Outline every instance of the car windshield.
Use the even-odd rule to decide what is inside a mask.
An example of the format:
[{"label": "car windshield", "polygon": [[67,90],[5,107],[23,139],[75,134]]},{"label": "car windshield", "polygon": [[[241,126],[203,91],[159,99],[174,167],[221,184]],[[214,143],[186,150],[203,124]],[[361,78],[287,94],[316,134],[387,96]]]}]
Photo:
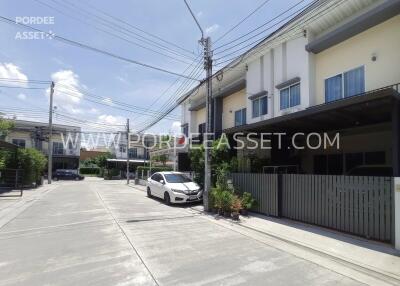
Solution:
[{"label": "car windshield", "polygon": [[164,174],[165,178],[168,183],[184,183],[191,182],[193,181],[184,175],[182,174]]}]

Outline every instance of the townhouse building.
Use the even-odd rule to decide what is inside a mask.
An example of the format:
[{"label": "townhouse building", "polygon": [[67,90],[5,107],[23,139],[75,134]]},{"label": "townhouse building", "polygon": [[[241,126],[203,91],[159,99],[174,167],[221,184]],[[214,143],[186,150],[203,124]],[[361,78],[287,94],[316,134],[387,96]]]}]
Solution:
[{"label": "townhouse building", "polygon": [[[79,165],[80,150],[81,146],[80,137],[75,135],[81,131],[81,128],[76,126],[63,125],[59,124],[53,124],[52,141],[53,147],[52,158],[53,170],[62,169],[78,169]],[[34,148],[40,151],[45,155],[48,156],[48,149],[49,129],[47,123],[29,121],[19,120],[14,120],[14,128],[9,133],[5,139],[5,141],[17,145],[21,148]],[[74,139],[67,141],[68,137]]]},{"label": "townhouse building", "polygon": [[[284,137],[269,136],[270,149],[236,150],[238,158],[247,161],[245,165],[250,171],[252,159],[262,161],[262,167],[282,166],[287,172],[289,167],[294,166],[295,172],[313,174],[345,174],[357,166],[390,166],[395,176],[400,174],[399,104],[400,62],[400,1],[394,0],[336,0],[326,1],[320,0],[313,3],[258,44],[217,72],[212,79],[213,91],[213,129],[217,136],[223,132],[232,138],[234,134],[241,132],[246,145],[253,144],[245,138],[248,133],[286,133]],[[179,99],[182,109],[182,132],[187,135],[191,133],[205,133],[205,86],[201,84]],[[339,134],[340,148],[323,148],[317,136],[307,136],[323,133],[331,137]],[[309,144],[314,148],[292,148]],[[261,141],[260,135],[255,135],[255,140]]]}]

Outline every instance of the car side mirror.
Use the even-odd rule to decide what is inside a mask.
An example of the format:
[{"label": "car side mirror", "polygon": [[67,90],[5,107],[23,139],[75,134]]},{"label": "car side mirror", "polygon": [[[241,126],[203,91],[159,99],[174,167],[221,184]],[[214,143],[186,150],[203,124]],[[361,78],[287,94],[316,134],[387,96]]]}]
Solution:
[{"label": "car side mirror", "polygon": [[164,180],[160,180],[161,185],[162,184],[165,184]]}]

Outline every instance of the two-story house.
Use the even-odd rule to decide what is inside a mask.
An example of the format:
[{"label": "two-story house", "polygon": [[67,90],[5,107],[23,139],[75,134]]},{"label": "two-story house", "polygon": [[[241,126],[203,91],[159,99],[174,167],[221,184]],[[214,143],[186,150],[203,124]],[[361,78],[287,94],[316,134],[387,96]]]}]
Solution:
[{"label": "two-story house", "polygon": [[[223,132],[232,136],[237,132],[250,133],[286,133],[285,137],[270,136],[270,149],[238,150],[237,155],[244,160],[263,159],[265,166],[297,166],[297,172],[325,174],[345,174],[357,165],[387,165],[392,167],[395,175],[399,175],[400,154],[398,93],[400,80],[399,58],[400,42],[400,1],[344,0],[327,1],[315,1],[307,8],[241,56],[216,73],[213,78],[213,106],[214,130],[217,134]],[[182,107],[182,123],[183,133],[203,132],[205,119],[205,87],[200,85],[178,100]],[[331,136],[339,134],[340,148],[323,148],[316,134],[326,133]],[[292,148],[310,145],[314,148]],[[261,140],[258,134],[254,140]]]},{"label": "two-story house", "polygon": [[[57,124],[53,124],[52,136],[53,152],[52,158],[53,170],[62,169],[78,169],[79,165],[80,149],[81,146],[79,136],[75,135],[81,131],[81,127]],[[47,123],[29,121],[19,120],[14,120],[14,127],[6,137],[7,142],[15,144],[22,148],[34,148],[40,151],[48,157],[48,149],[49,129]]]}]

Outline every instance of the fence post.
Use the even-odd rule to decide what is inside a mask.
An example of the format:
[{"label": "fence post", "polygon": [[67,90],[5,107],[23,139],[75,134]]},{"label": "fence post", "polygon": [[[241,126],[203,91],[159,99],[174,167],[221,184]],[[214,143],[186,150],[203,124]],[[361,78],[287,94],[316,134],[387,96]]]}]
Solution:
[{"label": "fence post", "polygon": [[395,177],[394,180],[394,223],[395,227],[394,232],[395,232],[394,236],[395,238],[395,248],[400,251],[400,177]]},{"label": "fence post", "polygon": [[282,174],[278,174],[277,181],[277,216],[280,217],[282,216],[282,211],[283,203],[282,199],[283,187],[282,179],[283,175]]},{"label": "fence post", "polygon": [[151,177],[150,176],[150,170],[147,170],[147,178]]}]

